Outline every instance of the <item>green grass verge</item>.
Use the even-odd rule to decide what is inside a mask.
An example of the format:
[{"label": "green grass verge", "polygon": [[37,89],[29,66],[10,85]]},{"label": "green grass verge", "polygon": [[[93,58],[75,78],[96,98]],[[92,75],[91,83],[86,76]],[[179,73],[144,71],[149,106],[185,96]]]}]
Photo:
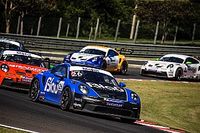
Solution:
[{"label": "green grass verge", "polygon": [[25,132],[16,130],[8,128],[0,127],[0,133],[27,133]]},{"label": "green grass verge", "polygon": [[154,81],[132,81],[128,80],[130,81],[122,81],[126,83],[128,88],[133,88],[134,91],[138,93],[141,99],[142,104],[141,113],[141,119],[142,119],[160,124],[160,125],[167,126],[178,129],[182,129],[188,132],[196,133],[200,133],[200,83],[178,83],[174,82]]}]

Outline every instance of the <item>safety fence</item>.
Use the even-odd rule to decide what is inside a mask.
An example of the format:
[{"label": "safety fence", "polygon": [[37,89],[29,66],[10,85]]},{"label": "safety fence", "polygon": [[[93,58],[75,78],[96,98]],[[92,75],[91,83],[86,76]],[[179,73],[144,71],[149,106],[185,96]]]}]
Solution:
[{"label": "safety fence", "polygon": [[38,36],[23,35],[23,36],[15,34],[8,34],[0,33],[0,37],[17,40],[18,41],[23,42],[26,48],[32,50],[43,52],[43,53],[48,52],[48,55],[57,56],[64,56],[61,54],[56,55],[58,54],[55,53],[72,52],[79,50],[83,47],[89,45],[101,45],[108,46],[114,48],[120,52],[128,57],[159,57],[163,55],[171,53],[181,54],[192,55],[190,56],[200,57],[200,47],[188,46],[161,45],[145,44],[124,43],[115,42],[99,41],[86,40],[74,39],[66,39],[50,37]]}]

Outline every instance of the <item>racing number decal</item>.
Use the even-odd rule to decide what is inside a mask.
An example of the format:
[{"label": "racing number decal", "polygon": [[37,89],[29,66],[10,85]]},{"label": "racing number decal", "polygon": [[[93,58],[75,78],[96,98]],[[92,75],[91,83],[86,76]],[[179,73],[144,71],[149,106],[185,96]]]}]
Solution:
[{"label": "racing number decal", "polygon": [[45,92],[49,92],[52,93],[57,94],[57,93],[62,91],[64,86],[64,81],[61,81],[57,84],[56,84],[52,81],[54,81],[54,78],[49,77],[46,82],[44,90]]},{"label": "racing number decal", "polygon": [[82,77],[82,75],[83,75],[81,71],[71,71],[71,76],[74,77]]}]

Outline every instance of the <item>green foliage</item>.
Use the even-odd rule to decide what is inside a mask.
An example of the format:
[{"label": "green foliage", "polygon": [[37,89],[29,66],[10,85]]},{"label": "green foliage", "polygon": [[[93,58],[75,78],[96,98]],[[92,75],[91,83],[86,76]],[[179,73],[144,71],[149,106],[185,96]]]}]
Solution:
[{"label": "green foliage", "polygon": [[[41,30],[43,36],[44,35],[56,35],[57,25],[58,25],[57,20],[59,17],[63,17],[63,20],[61,34],[65,36],[66,29],[68,22],[70,25],[70,36],[75,36],[78,17],[81,17],[81,23],[80,36],[85,37],[89,35],[90,29],[92,27],[96,26],[97,17],[100,19],[101,32],[102,36],[107,36],[111,37],[114,36],[118,19],[121,19],[121,23],[119,31],[119,36],[123,38],[127,38],[129,37],[133,14],[136,13],[138,17],[136,18],[141,20],[141,23],[138,37],[146,39],[154,37],[156,22],[160,20],[159,38],[161,38],[161,33],[168,31],[168,39],[173,39],[174,32],[175,26],[178,25],[180,30],[177,39],[191,39],[192,33],[193,23],[200,24],[200,4],[192,0],[108,0],[51,0],[7,0],[14,3],[15,9],[12,13],[11,20],[12,26],[10,27],[15,27],[15,29],[11,31],[15,33],[17,19],[20,14],[25,13],[24,20],[26,21],[26,25],[32,25],[35,34],[37,27],[37,22],[39,17],[42,16],[45,22],[45,29]],[[4,14],[5,11],[4,4],[6,0],[2,0],[0,4],[0,12],[1,10],[0,18],[5,19]],[[5,22],[1,20],[0,24],[0,31],[4,32],[5,28]],[[196,37],[200,37],[200,31],[198,28],[196,31]],[[25,33],[30,34],[30,28],[25,28]],[[45,21],[46,18],[51,18],[56,21]],[[137,9],[135,9],[135,4],[139,5]],[[53,28],[54,30],[49,34],[49,31]],[[33,20],[28,22],[27,20]],[[162,26],[165,24],[165,27]],[[29,17],[33,17],[32,19]]]}]

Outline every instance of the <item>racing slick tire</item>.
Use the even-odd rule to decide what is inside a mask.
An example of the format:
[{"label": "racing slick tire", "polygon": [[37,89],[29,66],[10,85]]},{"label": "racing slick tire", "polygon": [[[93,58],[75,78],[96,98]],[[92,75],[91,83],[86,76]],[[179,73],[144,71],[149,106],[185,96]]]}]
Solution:
[{"label": "racing slick tire", "polygon": [[145,76],[145,75],[144,72],[145,74],[144,70],[140,70],[140,74],[141,76]]},{"label": "racing slick tire", "polygon": [[31,84],[31,86],[29,90],[29,96],[31,99],[31,100],[35,102],[38,101],[38,97],[40,90],[39,84],[39,80],[38,79],[34,79]]},{"label": "racing slick tire", "polygon": [[72,95],[71,90],[69,87],[65,87],[65,88],[62,93],[62,97],[60,107],[62,110],[69,110],[71,103],[72,99]]},{"label": "racing slick tire", "polygon": [[123,62],[121,66],[120,73],[120,74],[125,75],[126,75],[126,74],[128,70],[128,63],[127,62]]},{"label": "racing slick tire", "polygon": [[183,72],[182,68],[177,68],[176,72],[175,73],[175,80],[180,81],[181,79],[182,74],[183,76]]},{"label": "racing slick tire", "polygon": [[104,59],[101,65],[101,69],[105,70],[107,68],[107,64],[105,60]]}]

